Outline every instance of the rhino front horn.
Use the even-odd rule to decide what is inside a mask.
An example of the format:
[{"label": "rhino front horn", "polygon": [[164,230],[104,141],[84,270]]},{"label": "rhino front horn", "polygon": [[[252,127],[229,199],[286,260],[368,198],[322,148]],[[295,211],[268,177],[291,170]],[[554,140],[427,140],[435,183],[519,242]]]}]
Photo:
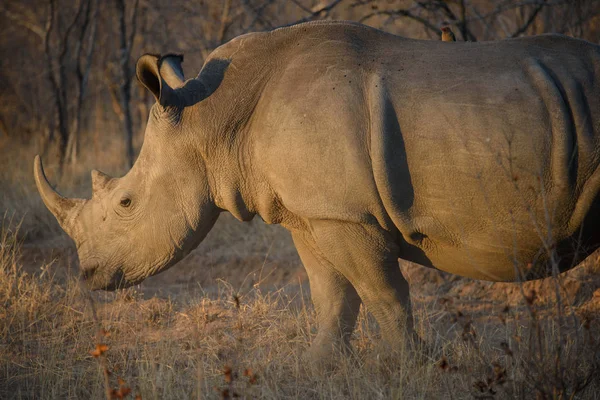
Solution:
[{"label": "rhino front horn", "polygon": [[83,204],[84,200],[82,199],[70,199],[62,196],[52,188],[48,181],[44,172],[41,159],[39,155],[36,155],[34,162],[34,175],[37,188],[44,203],[49,210],[56,218],[63,229],[69,233],[68,226],[70,225],[69,216],[77,206]]}]

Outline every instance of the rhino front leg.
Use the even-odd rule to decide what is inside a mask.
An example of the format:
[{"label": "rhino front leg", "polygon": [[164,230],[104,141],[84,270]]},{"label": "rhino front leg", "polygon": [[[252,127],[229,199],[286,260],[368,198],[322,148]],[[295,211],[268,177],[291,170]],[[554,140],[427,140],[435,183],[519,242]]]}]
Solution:
[{"label": "rhino front leg", "polygon": [[317,314],[318,328],[318,333],[311,346],[308,356],[311,360],[331,361],[336,354],[349,348],[349,338],[354,328],[360,307],[361,300],[353,286],[322,254],[308,233],[301,232],[294,232],[292,235],[294,242],[308,275],[311,289],[311,297]]},{"label": "rhino front leg", "polygon": [[336,269],[350,281],[369,310],[375,317],[380,327],[383,339],[394,349],[400,350],[408,338],[418,340],[414,330],[408,283],[402,274],[398,263],[399,249],[391,234],[378,226],[328,221],[317,221],[312,224],[312,232],[318,247],[332,263]]}]

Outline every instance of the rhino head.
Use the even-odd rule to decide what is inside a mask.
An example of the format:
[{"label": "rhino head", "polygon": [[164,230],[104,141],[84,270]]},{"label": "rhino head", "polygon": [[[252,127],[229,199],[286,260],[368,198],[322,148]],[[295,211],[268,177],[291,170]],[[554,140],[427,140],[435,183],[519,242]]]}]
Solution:
[{"label": "rhino head", "polygon": [[201,136],[193,127],[199,114],[191,106],[207,98],[219,84],[224,72],[222,63],[206,65],[198,78],[184,81],[181,66],[182,57],[171,55],[163,57],[144,55],[138,61],[136,71],[138,79],[156,98],[147,125],[144,142],[138,158],[130,171],[122,178],[112,178],[96,170],[92,171],[92,199],[75,199],[63,197],[51,187],[45,175],[40,157],[36,156],[34,164],[34,174],[37,187],[43,201],[62,227],[74,241],[77,247],[82,277],[91,289],[112,290],[137,284],[149,276],[159,273],[177,262],[198,245],[215,223],[220,211],[213,201],[208,179],[209,172],[203,156],[202,146],[197,143]]}]

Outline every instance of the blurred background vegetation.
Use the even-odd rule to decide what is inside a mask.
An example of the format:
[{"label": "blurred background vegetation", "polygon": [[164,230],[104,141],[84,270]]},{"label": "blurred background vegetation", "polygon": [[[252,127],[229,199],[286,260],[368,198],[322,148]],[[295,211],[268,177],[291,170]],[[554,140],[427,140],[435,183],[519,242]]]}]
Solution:
[{"label": "blurred background vegetation", "polygon": [[221,44],[242,33],[268,30],[294,23],[322,19],[340,19],[358,21],[389,32],[413,38],[439,40],[441,26],[450,25],[458,40],[483,41],[552,32],[560,33],[596,42],[600,41],[600,2],[595,0],[433,0],[414,1],[392,0],[119,0],[5,0],[0,3],[0,187],[0,215],[9,212],[19,220],[24,218],[23,231],[35,238],[56,225],[52,219],[42,218],[34,211],[42,208],[33,186],[31,163],[36,152],[42,154],[52,179],[66,195],[89,196],[89,169],[97,168],[113,175],[122,175],[133,163],[141,145],[147,116],[154,98],[135,80],[135,62],[142,53],[181,53],[185,55],[184,67],[188,77],[196,75],[208,54]]}]

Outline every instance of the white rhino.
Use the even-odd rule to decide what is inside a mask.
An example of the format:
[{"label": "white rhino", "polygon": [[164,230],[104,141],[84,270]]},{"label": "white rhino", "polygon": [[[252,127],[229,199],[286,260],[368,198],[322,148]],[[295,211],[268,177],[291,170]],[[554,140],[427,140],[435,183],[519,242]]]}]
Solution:
[{"label": "white rhino", "polygon": [[211,53],[198,77],[184,81],[181,56],[142,56],[137,63],[137,78],[157,99],[151,110],[140,155],[131,170],[119,179],[92,171],[93,196],[89,200],[65,198],[53,190],[46,179],[39,156],[35,160],[35,179],[43,201],[77,245],[82,275],[91,288],[111,290],[137,283],[172,266],[200,243],[224,210],[245,222],[258,215],[269,224],[282,224],[290,231],[309,276],[312,298],[318,314],[319,331],[311,349],[316,356],[327,356],[335,346],[345,347],[363,301],[379,322],[385,340],[396,346],[412,328],[408,285],[398,266],[399,258],[463,276],[492,281],[512,281],[538,278],[573,267],[599,246],[600,126],[600,46],[556,34],[483,43],[423,41],[398,37],[356,23],[320,21],[240,36]]}]

